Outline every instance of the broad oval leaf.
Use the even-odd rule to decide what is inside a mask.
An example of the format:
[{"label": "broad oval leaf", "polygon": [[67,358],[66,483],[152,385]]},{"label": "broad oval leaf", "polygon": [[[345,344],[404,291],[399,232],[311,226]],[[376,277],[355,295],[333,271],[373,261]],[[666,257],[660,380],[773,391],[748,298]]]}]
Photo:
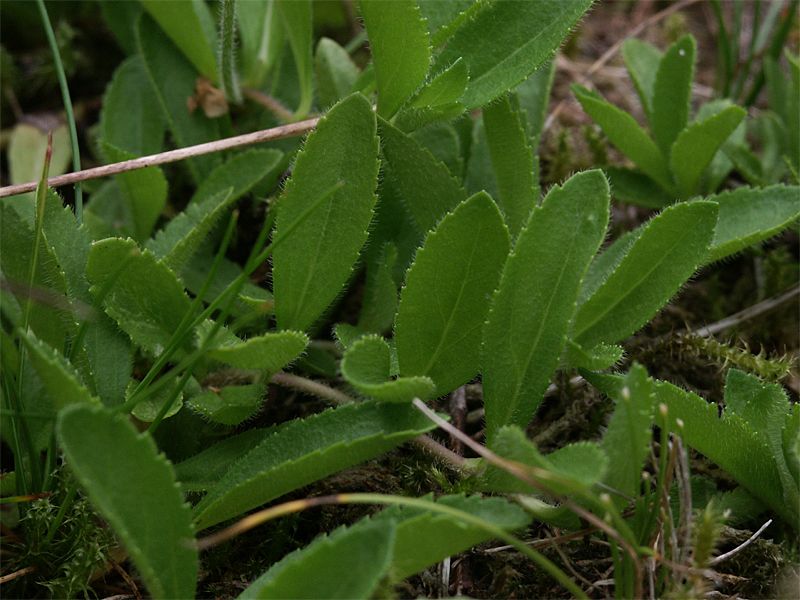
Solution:
[{"label": "broad oval leaf", "polygon": [[506,265],[486,323],[483,347],[483,380],[488,440],[492,440],[499,428],[510,423],[525,428],[541,400],[560,357],[574,312],[581,281],[605,234],[609,212],[609,187],[601,171],[590,171],[573,176],[564,185],[551,188],[541,207],[535,208]]},{"label": "broad oval leaf", "polygon": [[593,0],[509,0],[482,4],[468,19],[464,19],[450,38],[437,58],[433,70],[438,71],[462,57],[469,71],[470,81],[461,100],[468,109],[482,106],[519,83],[551,57],[570,30],[591,5]]},{"label": "broad oval leaf", "polygon": [[[304,330],[311,326],[337,296],[350,275],[352,268],[365,241],[374,206],[378,167],[378,145],[375,116],[367,100],[358,93],[343,100],[331,109],[309,136],[295,164],[292,177],[279,204],[275,242],[273,278],[277,320],[280,328]],[[288,229],[292,234],[281,239]]]},{"label": "broad oval leaf", "polygon": [[377,456],[408,440],[418,436],[432,429],[434,425],[411,405],[392,403],[360,403],[329,410],[302,420],[291,421],[278,427],[257,446],[230,467],[222,478],[194,508],[195,520],[200,530],[259,506],[284,494],[341,470]]},{"label": "broad oval leaf", "polygon": [[331,534],[319,537],[309,545],[286,556],[250,585],[238,598],[242,600],[265,598],[318,598],[352,600],[371,598],[390,565],[395,541],[395,523],[390,520],[368,521],[350,528],[342,527]]},{"label": "broad oval leaf", "polygon": [[176,275],[148,250],[140,250],[134,241],[129,239],[110,238],[93,244],[87,266],[87,277],[93,285],[92,292],[97,296],[107,284],[112,286],[102,301],[106,312],[134,342],[152,354],[159,354],[165,347],[191,307],[190,301]]},{"label": "broad oval leaf", "polygon": [[693,123],[679,134],[672,147],[670,155],[670,167],[681,195],[685,198],[697,192],[700,177],[711,162],[717,152],[736,129],[744,118],[746,114],[745,110],[737,106],[729,106],[720,112],[704,120]]},{"label": "broad oval leaf", "polygon": [[692,275],[705,259],[716,226],[717,208],[714,202],[699,201],[678,204],[668,208],[646,224],[636,240],[613,272],[589,299],[577,311],[572,337],[583,347],[592,347],[602,342],[611,344],[622,340],[636,331],[653,317]]},{"label": "broad oval leaf", "polygon": [[394,0],[390,3],[379,0],[361,0],[359,4],[369,38],[369,43],[374,63],[378,94],[378,113],[385,118],[390,118],[411,95],[418,89],[425,79],[430,65],[431,53],[429,34],[417,3],[413,0]]},{"label": "broad oval leaf", "polygon": [[772,237],[800,218],[800,186],[787,186],[779,184],[764,188],[751,188],[743,187],[706,198],[717,203],[719,207],[717,223],[706,262],[719,260]]},{"label": "broad oval leaf", "polygon": [[428,399],[434,394],[436,387],[433,381],[428,377],[401,377],[397,379],[391,379],[391,352],[389,346],[379,335],[368,335],[359,338],[348,347],[341,364],[342,375],[360,394],[380,400],[396,402],[408,402],[415,398]]},{"label": "broad oval leaf", "polygon": [[496,286],[509,250],[509,236],[499,211],[488,194],[482,192],[470,198],[445,217],[434,231],[430,233],[408,272],[402,293],[396,322],[395,333],[401,376],[429,376],[436,385],[437,394],[444,394],[469,381],[480,369],[481,326],[488,311],[489,299]]},{"label": "broad oval leaf", "polygon": [[210,350],[208,354],[211,358],[240,369],[256,369],[274,373],[283,368],[298,357],[305,349],[308,344],[308,338],[304,333],[297,331],[281,331],[268,333],[245,340],[231,341]]},{"label": "broad oval leaf", "polygon": [[125,416],[87,405],[75,405],[60,412],[57,424],[57,435],[68,465],[93,504],[112,527],[129,554],[153,598],[190,598],[194,596],[198,567],[197,551],[192,545],[194,534],[191,523],[191,514],[176,484],[172,467],[158,451],[151,437],[138,433]]}]

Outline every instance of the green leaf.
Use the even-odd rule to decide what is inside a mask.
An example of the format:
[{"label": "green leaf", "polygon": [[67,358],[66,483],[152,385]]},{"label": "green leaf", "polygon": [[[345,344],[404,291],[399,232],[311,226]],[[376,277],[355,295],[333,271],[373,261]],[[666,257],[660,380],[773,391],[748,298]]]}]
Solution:
[{"label": "green leaf", "polygon": [[189,511],[176,484],[172,467],[159,453],[151,437],[137,433],[133,426],[124,416],[86,405],[75,405],[60,412],[57,424],[57,435],[67,463],[93,504],[109,523],[126,549],[153,598],[194,598],[198,567],[197,551],[191,544],[194,538]]},{"label": "green leaf", "polygon": [[[264,428],[262,429],[250,429],[239,434],[228,437],[187,459],[175,465],[176,476],[185,491],[205,491],[217,483],[226,473],[231,465],[255,447],[271,434],[274,428]],[[189,399],[189,406],[192,407],[193,399]]]},{"label": "green leaf", "polygon": [[97,400],[83,383],[80,376],[72,364],[58,351],[36,337],[34,333],[30,331],[26,332],[20,329],[18,333],[28,351],[28,356],[35,368],[46,392],[50,397],[54,412],[72,404],[96,404]]},{"label": "green leaf", "polygon": [[434,157],[446,165],[451,174],[458,179],[462,175],[464,168],[460,137],[458,132],[452,124],[439,122],[428,125],[411,133],[412,137],[430,151]]},{"label": "green leaf", "polygon": [[208,354],[211,358],[240,369],[255,369],[273,373],[277,372],[294,360],[304,351],[308,343],[308,338],[304,333],[297,331],[283,331],[268,333],[242,341],[231,342],[210,350]]},{"label": "green leaf", "polygon": [[528,223],[521,233],[506,265],[486,323],[483,345],[483,378],[488,440],[492,440],[500,427],[509,424],[526,426],[542,399],[561,354],[583,277],[605,234],[609,211],[609,188],[601,171],[590,171],[573,176],[562,186],[552,187],[541,207],[535,208]]},{"label": "green leaf", "polygon": [[205,177],[190,200],[190,204],[199,204],[227,189],[232,189],[232,200],[236,200],[248,193],[259,183],[267,178],[277,177],[285,166],[283,162],[283,153],[274,149],[252,149],[247,151],[237,154],[218,166]]},{"label": "green leaf", "polygon": [[451,0],[447,2],[443,2],[439,0],[417,0],[421,12],[426,22],[429,32],[434,38],[435,45],[437,45],[449,35],[449,30],[457,24],[467,10],[475,4],[474,0]]},{"label": "green leaf", "polygon": [[664,154],[631,115],[602,99],[600,95],[576,84],[571,89],[586,113],[599,125],[612,144],[615,146],[645,173],[657,182],[666,190],[671,190],[672,186],[671,178],[667,168],[667,162]]},{"label": "green leaf", "polygon": [[466,19],[447,41],[444,48],[435,61],[433,71],[438,71],[462,56],[470,75],[470,81],[461,100],[469,110],[484,105],[524,80],[529,75],[550,58],[572,28],[592,3],[591,0],[541,0],[534,2],[526,0],[509,0],[501,2],[485,3],[474,12],[472,18]]},{"label": "green leaf", "polygon": [[740,251],[747,247],[765,240],[775,235],[800,218],[800,204],[797,199],[800,195],[800,186],[773,185],[769,187],[757,189],[744,187],[722,193],[707,199],[718,203],[719,212],[715,233],[705,262],[713,262]]},{"label": "green leaf", "polygon": [[643,230],[640,228],[624,233],[601,252],[593,259],[582,282],[578,305],[582,304],[591,297],[616,269],[634,243],[640,236]]},{"label": "green leaf", "polygon": [[[9,179],[11,184],[19,184],[39,180],[42,174],[48,142],[48,133],[31,124],[25,123],[18,123],[11,132],[7,153]],[[49,176],[61,175],[68,168],[72,154],[70,144],[69,133],[65,125],[59,125],[53,129],[53,151],[50,163]]]},{"label": "green leaf", "polygon": [[182,285],[174,273],[147,250],[140,251],[132,239],[109,238],[96,243],[92,246],[87,266],[87,277],[93,285],[92,291],[96,296],[112,276],[117,279],[104,299],[105,310],[130,337],[132,341],[153,355],[159,354],[169,342],[191,305]]},{"label": "green leaf", "polygon": [[660,209],[673,203],[675,199],[673,195],[668,193],[651,178],[638,170],[616,167],[605,167],[605,171],[609,181],[613,196],[616,200],[652,209]]},{"label": "green leaf", "polygon": [[286,556],[250,585],[238,598],[242,600],[261,598],[301,598],[360,599],[367,600],[372,597],[391,564],[392,552],[395,540],[395,525],[392,520],[384,521],[368,521],[351,528],[340,528],[328,536],[321,536],[309,545]]},{"label": "green leaf", "polygon": [[[171,132],[173,140],[177,146],[184,147],[221,139],[218,122],[205,117],[202,110],[188,111],[186,100],[194,95],[196,87],[197,73],[192,65],[183,57],[178,49],[166,38],[152,19],[144,15],[138,22],[137,33],[137,45],[144,62],[152,88],[158,98],[162,113]],[[217,152],[188,159],[187,164],[195,182],[199,182],[222,160]],[[176,3],[175,0],[167,2],[147,0],[155,5]],[[194,30],[191,35],[197,37],[199,30]],[[216,68],[212,52],[212,68]],[[196,0],[191,0],[191,6],[196,5]]]},{"label": "green leaf", "polygon": [[380,455],[388,450],[433,428],[433,424],[411,405],[391,403],[363,403],[349,405],[327,411],[302,420],[291,421],[280,426],[261,443],[231,466],[220,480],[195,507],[195,519],[200,530],[261,505],[291,491],[361,462]]},{"label": "green leaf", "polygon": [[682,197],[688,197],[697,192],[699,182],[701,176],[723,144],[731,135],[745,117],[747,111],[737,106],[730,106],[717,114],[706,119],[692,124],[680,133],[674,143],[670,155],[670,167]]},{"label": "green leaf", "polygon": [[[147,423],[153,422],[160,413],[161,410],[166,402],[171,402],[170,406],[162,418],[167,419],[176,415],[181,409],[183,405],[183,391],[178,391],[177,397],[173,397],[177,386],[177,381],[174,384],[165,386],[153,393],[147,396],[136,404],[130,413],[140,421]],[[129,400],[138,384],[137,381],[131,380],[127,388],[125,401]]]},{"label": "green leaf", "polygon": [[617,343],[636,331],[653,317],[692,275],[707,255],[709,243],[713,237],[717,214],[717,208],[714,202],[700,201],[675,205],[666,209],[647,224],[617,267],[591,297],[577,310],[572,338],[585,348],[601,343]]},{"label": "green leaf", "polygon": [[499,192],[498,203],[511,233],[512,239],[516,238],[538,200],[537,184],[534,180],[535,163],[526,125],[524,113],[520,109],[516,95],[505,95],[483,109],[483,120],[491,158]]},{"label": "green leaf", "polygon": [[398,303],[398,291],[393,276],[393,270],[398,258],[397,247],[393,244],[387,243],[377,257],[368,264],[361,311],[359,316],[358,327],[362,330],[382,334],[392,326]]},{"label": "green leaf", "polygon": [[297,226],[275,249],[273,274],[277,321],[280,328],[304,330],[311,326],[337,296],[349,277],[353,266],[365,241],[374,206],[378,167],[375,117],[367,100],[360,93],[344,99],[332,108],[308,137],[304,149],[297,158],[291,178],[279,203],[276,238],[284,231]]},{"label": "green leaf", "polygon": [[391,353],[389,345],[378,335],[367,335],[359,338],[348,347],[341,364],[342,375],[360,394],[379,400],[394,402],[408,402],[417,397],[427,399],[433,396],[436,389],[434,382],[429,377],[402,377],[391,380]]},{"label": "green leaf", "polygon": [[239,17],[238,22],[242,45],[242,51],[241,56],[243,80],[248,86],[260,89],[263,80],[280,58],[281,50],[285,42],[283,25],[272,0],[261,0],[240,2],[238,7]]},{"label": "green leaf", "polygon": [[[364,519],[354,525],[352,529],[364,527],[371,522],[396,522],[396,532],[390,572],[394,581],[399,581],[417,573],[451,556],[458,554],[491,538],[484,530],[445,514],[404,506],[392,506],[368,519]],[[525,527],[531,520],[518,506],[504,499],[496,497],[483,498],[479,496],[450,495],[438,498],[435,503],[467,513],[501,529],[512,531]]]},{"label": "green leaf", "polygon": [[469,81],[469,75],[466,65],[463,60],[459,58],[451,65],[430,79],[412,98],[410,102],[410,107],[434,107],[447,105],[457,102],[463,93]]},{"label": "green leaf", "polygon": [[265,394],[265,388],[263,384],[250,384],[246,385],[226,386],[218,390],[207,390],[191,398],[188,402],[189,407],[209,420],[216,423],[233,426],[238,425],[254,415],[260,407]]},{"label": "green leaf", "polygon": [[315,70],[318,100],[320,107],[327,108],[351,92],[359,73],[358,68],[352,60],[346,50],[333,40],[323,36],[318,42],[315,55]]},{"label": "green leaf", "polygon": [[585,349],[578,344],[571,340],[567,340],[564,359],[565,365],[569,368],[577,368],[595,371],[600,371],[611,367],[618,363],[624,356],[624,349],[617,345],[601,344],[589,349]]},{"label": "green leaf", "polygon": [[359,4],[369,38],[370,50],[373,58],[378,92],[378,114],[387,119],[394,115],[400,107],[423,83],[428,72],[431,59],[431,50],[428,32],[419,8],[414,0],[394,0],[390,3],[379,0],[361,0]]},{"label": "green leaf", "polygon": [[626,67],[633,82],[648,120],[652,120],[652,110],[656,76],[663,54],[654,46],[644,41],[634,38],[628,38],[622,46],[622,54]]},{"label": "green leaf", "polygon": [[655,412],[655,398],[653,381],[649,378],[645,368],[635,363],[621,381],[619,388],[609,393],[615,402],[615,409],[602,440],[602,447],[613,467],[606,476],[605,481],[609,486],[630,496],[638,497],[641,483],[642,470],[649,452],[652,435],[651,429]]},{"label": "green leaf", "polygon": [[429,234],[408,272],[402,293],[395,328],[395,334],[401,375],[429,376],[436,385],[437,394],[442,395],[469,381],[480,369],[481,327],[488,310],[488,301],[498,282],[501,269],[509,252],[509,236],[498,209],[486,193],[479,193],[470,198],[445,217],[434,231]]},{"label": "green leaf", "polygon": [[176,272],[180,272],[202,244],[207,241],[209,234],[222,218],[233,203],[232,188],[228,188],[198,203],[190,204],[187,208],[173,219],[151,239],[147,243],[145,247],[170,269]]},{"label": "green leaf", "polygon": [[124,60],[116,70],[111,81],[107,87],[103,99],[103,106],[100,116],[100,139],[115,147],[138,156],[154,154],[162,149],[165,126],[161,110],[148,78],[144,63],[141,56],[137,55]]},{"label": "green leaf", "polygon": [[308,0],[273,0],[283,23],[286,36],[293,55],[300,89],[300,97],[299,104],[295,112],[296,118],[302,118],[306,116],[311,108],[313,100],[313,73],[312,40],[313,33],[312,22],[312,2]]},{"label": "green leaf", "polygon": [[665,53],[660,62],[653,86],[653,93],[651,117],[651,127],[653,136],[664,155],[669,157],[674,142],[687,125],[689,114],[696,48],[695,39],[690,35],[686,35],[672,45]]},{"label": "green leaf", "polygon": [[218,80],[215,50],[217,43],[213,19],[207,5],[201,0],[140,0],[145,8],[172,41],[191,62],[199,72],[213,81]]},{"label": "green leaf", "polygon": [[467,198],[467,193],[450,173],[446,166],[434,157],[432,153],[412,138],[384,120],[379,120],[382,152],[389,165],[388,176],[399,192],[405,205],[421,233],[433,228],[443,216]]},{"label": "green leaf", "polygon": [[[542,65],[515,89],[519,102],[520,107],[525,113],[529,137],[534,140],[532,144],[534,151],[538,143],[547,113],[555,71],[555,61],[551,60]],[[535,184],[538,189],[538,172]]]}]

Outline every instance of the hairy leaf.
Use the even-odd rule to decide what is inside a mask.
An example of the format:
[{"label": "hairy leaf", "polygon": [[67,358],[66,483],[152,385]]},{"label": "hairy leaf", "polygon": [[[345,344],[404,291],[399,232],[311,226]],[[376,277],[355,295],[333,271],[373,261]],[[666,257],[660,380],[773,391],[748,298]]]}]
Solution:
[{"label": "hairy leaf", "polygon": [[429,35],[417,3],[413,0],[395,0],[391,2],[383,2],[379,0],[361,0],[359,4],[369,38],[370,50],[374,61],[378,95],[378,114],[387,119],[394,115],[403,103],[418,89],[425,79],[430,65],[431,55]]},{"label": "hairy leaf", "polygon": [[74,405],[61,412],[57,422],[58,438],[67,463],[93,504],[111,526],[126,549],[153,598],[189,598],[194,596],[198,567],[197,551],[191,544],[194,536],[189,511],[176,484],[171,465],[160,455],[150,436],[139,434],[124,416],[86,405]]},{"label": "hairy leaf", "polygon": [[215,51],[217,44],[213,19],[207,5],[201,0],[140,0],[145,8],[174,43],[196,68],[198,72],[215,82],[218,78]]},{"label": "hairy leaf", "polygon": [[[162,149],[165,125],[161,110],[158,105],[158,100],[150,84],[142,56],[137,55],[124,60],[116,70],[111,81],[107,87],[103,99],[103,106],[100,116],[100,138],[105,142],[115,147],[138,156],[157,153]],[[112,157],[106,157],[112,161],[119,160]]]},{"label": "hairy leaf", "polygon": [[572,338],[584,347],[591,347],[601,342],[615,343],[624,339],[646,323],[662,308],[703,262],[713,235],[717,216],[717,207],[713,202],[700,201],[672,206],[647,223],[616,268],[592,296],[581,305],[576,314]]},{"label": "hairy leaf", "polygon": [[659,183],[663,188],[670,190],[672,186],[671,178],[667,168],[667,162],[663,153],[643,129],[639,125],[631,115],[602,99],[600,95],[576,84],[571,87],[573,92],[583,108],[601,128],[605,134],[614,145],[645,173]]},{"label": "hairy leaf", "polygon": [[685,35],[666,51],[660,62],[653,87],[653,95],[651,117],[651,127],[654,139],[665,156],[669,156],[673,143],[688,123],[696,47],[696,43],[692,35]]},{"label": "hairy leaf", "polygon": [[277,320],[280,328],[304,330],[311,326],[337,296],[350,275],[352,268],[365,241],[374,206],[378,167],[375,117],[368,102],[363,96],[356,94],[343,100],[331,109],[308,138],[304,149],[298,157],[278,211],[276,236],[300,223],[274,252],[273,278]]},{"label": "hairy leaf", "polygon": [[411,107],[431,107],[447,105],[457,102],[463,93],[469,81],[469,74],[466,65],[462,59],[457,59],[454,63],[433,77],[415,94],[410,103]]},{"label": "hairy leaf", "polygon": [[361,311],[359,316],[358,327],[363,330],[375,333],[383,333],[392,326],[398,303],[398,291],[393,276],[393,270],[398,258],[398,253],[395,245],[388,242],[378,256],[368,264]]},{"label": "hairy leaf", "polygon": [[352,60],[346,50],[333,40],[323,36],[318,42],[315,55],[315,71],[318,99],[318,104],[325,109],[350,93],[359,74],[358,68]]},{"label": "hairy leaf", "polygon": [[268,333],[242,341],[231,341],[209,351],[209,356],[220,361],[240,369],[257,369],[272,373],[277,372],[299,356],[305,349],[308,343],[308,338],[304,333],[297,331],[283,331]]},{"label": "hairy leaf", "polygon": [[390,565],[395,539],[395,523],[390,520],[365,522],[359,526],[338,529],[329,536],[321,536],[309,545],[286,556],[255,581],[240,595],[238,599],[275,598],[324,598],[352,600],[371,598]]},{"label": "hairy leaf", "polygon": [[483,347],[483,378],[488,438],[490,442],[501,426],[511,424],[526,426],[541,401],[565,343],[565,337],[574,312],[581,281],[605,234],[609,211],[609,191],[607,182],[600,171],[590,171],[573,176],[564,185],[552,188],[541,206],[534,210],[528,223],[521,233],[506,265],[486,323]]},{"label": "hairy leaf", "polygon": [[509,236],[498,209],[487,194],[479,193],[470,198],[445,217],[434,231],[430,233],[409,270],[401,297],[395,329],[401,375],[428,376],[435,382],[438,395],[446,393],[470,380],[480,369],[481,326],[488,311],[488,299],[496,286],[509,249]]},{"label": "hairy leaf", "polygon": [[462,57],[468,68],[471,79],[461,100],[469,109],[484,105],[522,81],[552,55],[564,38],[591,4],[592,0],[541,0],[534,2],[523,0],[510,0],[502,2],[485,3],[474,12],[472,18],[466,19],[447,41],[443,50],[436,59],[433,70],[438,71]]},{"label": "hairy leaf", "polygon": [[410,405],[391,403],[363,403],[345,406],[281,425],[260,444],[232,465],[221,479],[195,507],[195,518],[200,530],[235,516],[312,482],[381,454],[402,443],[432,429],[434,425]]},{"label": "hairy leaf", "polygon": [[391,351],[389,345],[378,335],[367,335],[355,340],[348,347],[341,364],[342,375],[360,394],[380,400],[394,402],[408,402],[416,397],[427,399],[434,395],[436,387],[433,381],[428,377],[420,376],[391,379]]},{"label": "hairy leaf", "polygon": [[749,246],[763,241],[775,235],[800,218],[800,186],[773,185],[765,188],[750,188],[744,187],[722,193],[708,198],[718,204],[719,208],[718,220],[706,262],[712,262],[733,254]]},{"label": "hairy leaf", "polygon": [[706,119],[692,124],[680,133],[674,143],[670,155],[670,167],[682,197],[688,197],[697,192],[699,182],[701,176],[723,144],[739,125],[746,115],[745,110],[737,106],[731,106]]},{"label": "hairy leaf", "polygon": [[259,408],[264,397],[265,389],[263,384],[228,385],[218,390],[207,390],[191,398],[187,403],[191,408],[212,422],[227,425],[237,425],[254,415]]},{"label": "hairy leaf", "polygon": [[538,199],[537,183],[534,178],[535,163],[526,125],[524,113],[520,110],[518,99],[515,95],[505,95],[483,109],[483,120],[491,158],[499,192],[498,204],[503,213],[513,240],[526,223],[529,215]]},{"label": "hairy leaf", "polygon": [[396,187],[419,230],[423,233],[433,228],[443,216],[467,198],[467,193],[442,162],[438,161],[429,150],[425,148],[410,136],[402,132],[384,120],[379,121],[382,152],[389,164],[388,176]]},{"label": "hairy leaf", "polygon": [[313,30],[312,23],[312,0],[274,0],[284,25],[285,30],[294,59],[300,91],[300,101],[295,113],[298,118],[304,118],[311,108],[313,100],[313,74],[312,43]]},{"label": "hairy leaf", "polygon": [[[106,311],[129,336],[137,344],[151,354],[160,354],[190,308],[190,302],[177,276],[148,250],[140,251],[132,239],[110,238],[93,244],[87,266],[87,277],[93,285],[92,292],[96,295],[108,285],[112,285],[103,302]],[[114,283],[109,282],[114,277]]]},{"label": "hairy leaf", "polygon": [[620,167],[606,167],[604,170],[609,180],[613,195],[616,200],[652,209],[660,209],[673,203],[676,197],[666,191],[653,179],[639,170]]},{"label": "hairy leaf", "polygon": [[656,76],[663,54],[651,44],[635,38],[628,38],[622,46],[622,55],[627,69],[636,89],[648,120],[652,119],[652,110]]}]

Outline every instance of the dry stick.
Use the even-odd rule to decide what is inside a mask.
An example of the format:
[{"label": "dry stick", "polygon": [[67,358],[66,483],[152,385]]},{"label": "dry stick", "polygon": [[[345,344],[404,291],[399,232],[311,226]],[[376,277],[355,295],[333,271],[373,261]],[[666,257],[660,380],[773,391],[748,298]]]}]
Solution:
[{"label": "dry stick", "polygon": [[[619,40],[606,51],[602,56],[597,59],[581,78],[579,84],[586,84],[589,78],[611,60],[623,45],[626,40],[639,35],[642,31],[673,13],[683,9],[700,0],[682,0],[682,1],[670,6],[645,20],[631,30],[628,35]],[[571,98],[569,97],[560,101],[559,103],[549,116],[542,130],[547,131],[566,105],[566,102]]]},{"label": "dry stick", "polygon": [[800,295],[800,286],[796,286],[778,296],[764,300],[756,304],[746,308],[715,323],[700,328],[691,332],[691,334],[701,337],[709,337],[724,330],[735,326],[747,320],[761,315]]},{"label": "dry stick", "polygon": [[36,571],[36,566],[29,566],[16,571],[4,576],[0,577],[0,584],[4,584],[17,578],[28,574]]},{"label": "dry stick", "polygon": [[735,548],[723,554],[716,557],[709,562],[709,566],[713,566],[733,556],[738,553],[756,540],[767,527],[772,524],[773,520],[769,519],[749,538],[744,542]]},{"label": "dry stick", "polygon": [[[283,372],[272,375],[271,382],[276,384],[310,394],[338,405],[353,403],[357,401],[348,395],[327,385],[299,376]],[[465,459],[434,440],[428,436],[422,435],[412,440],[415,444],[439,457],[458,470],[462,469],[466,463]]]},{"label": "dry stick", "polygon": [[[249,133],[133,159],[101,166],[50,178],[46,181],[49,187],[58,187],[82,181],[104,177],[148,167],[175,162],[201,155],[209,154],[237,147],[249,145],[303,135],[316,127],[319,117]],[[35,190],[38,182],[29,182],[0,188],[0,198],[11,196]]]}]

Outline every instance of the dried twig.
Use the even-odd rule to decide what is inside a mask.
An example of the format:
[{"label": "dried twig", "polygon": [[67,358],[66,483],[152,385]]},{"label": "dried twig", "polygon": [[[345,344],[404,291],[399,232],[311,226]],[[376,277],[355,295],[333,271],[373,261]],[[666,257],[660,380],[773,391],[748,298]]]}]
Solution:
[{"label": "dried twig", "polygon": [[[219,152],[228,149],[303,135],[316,127],[319,117],[298,122],[196,145],[79,171],[49,178],[47,183],[49,187],[58,187],[87,180],[99,178],[148,167],[180,161],[197,156]],[[37,188],[37,181],[0,188],[0,198],[33,191]]]},{"label": "dried twig", "polygon": [[800,295],[800,286],[796,286],[775,297],[767,299],[744,309],[717,322],[710,325],[699,328],[691,332],[694,335],[701,337],[708,337],[742,323],[774,309]]},{"label": "dried twig", "polygon": [[29,566],[18,570],[7,575],[0,577],[0,584],[3,584],[33,572],[36,570],[36,566]]},{"label": "dried twig", "polygon": [[756,540],[763,532],[768,527],[772,524],[773,520],[769,519],[751,536],[741,544],[733,549],[723,554],[716,557],[708,562],[709,566],[714,566],[733,556],[741,551]]}]

